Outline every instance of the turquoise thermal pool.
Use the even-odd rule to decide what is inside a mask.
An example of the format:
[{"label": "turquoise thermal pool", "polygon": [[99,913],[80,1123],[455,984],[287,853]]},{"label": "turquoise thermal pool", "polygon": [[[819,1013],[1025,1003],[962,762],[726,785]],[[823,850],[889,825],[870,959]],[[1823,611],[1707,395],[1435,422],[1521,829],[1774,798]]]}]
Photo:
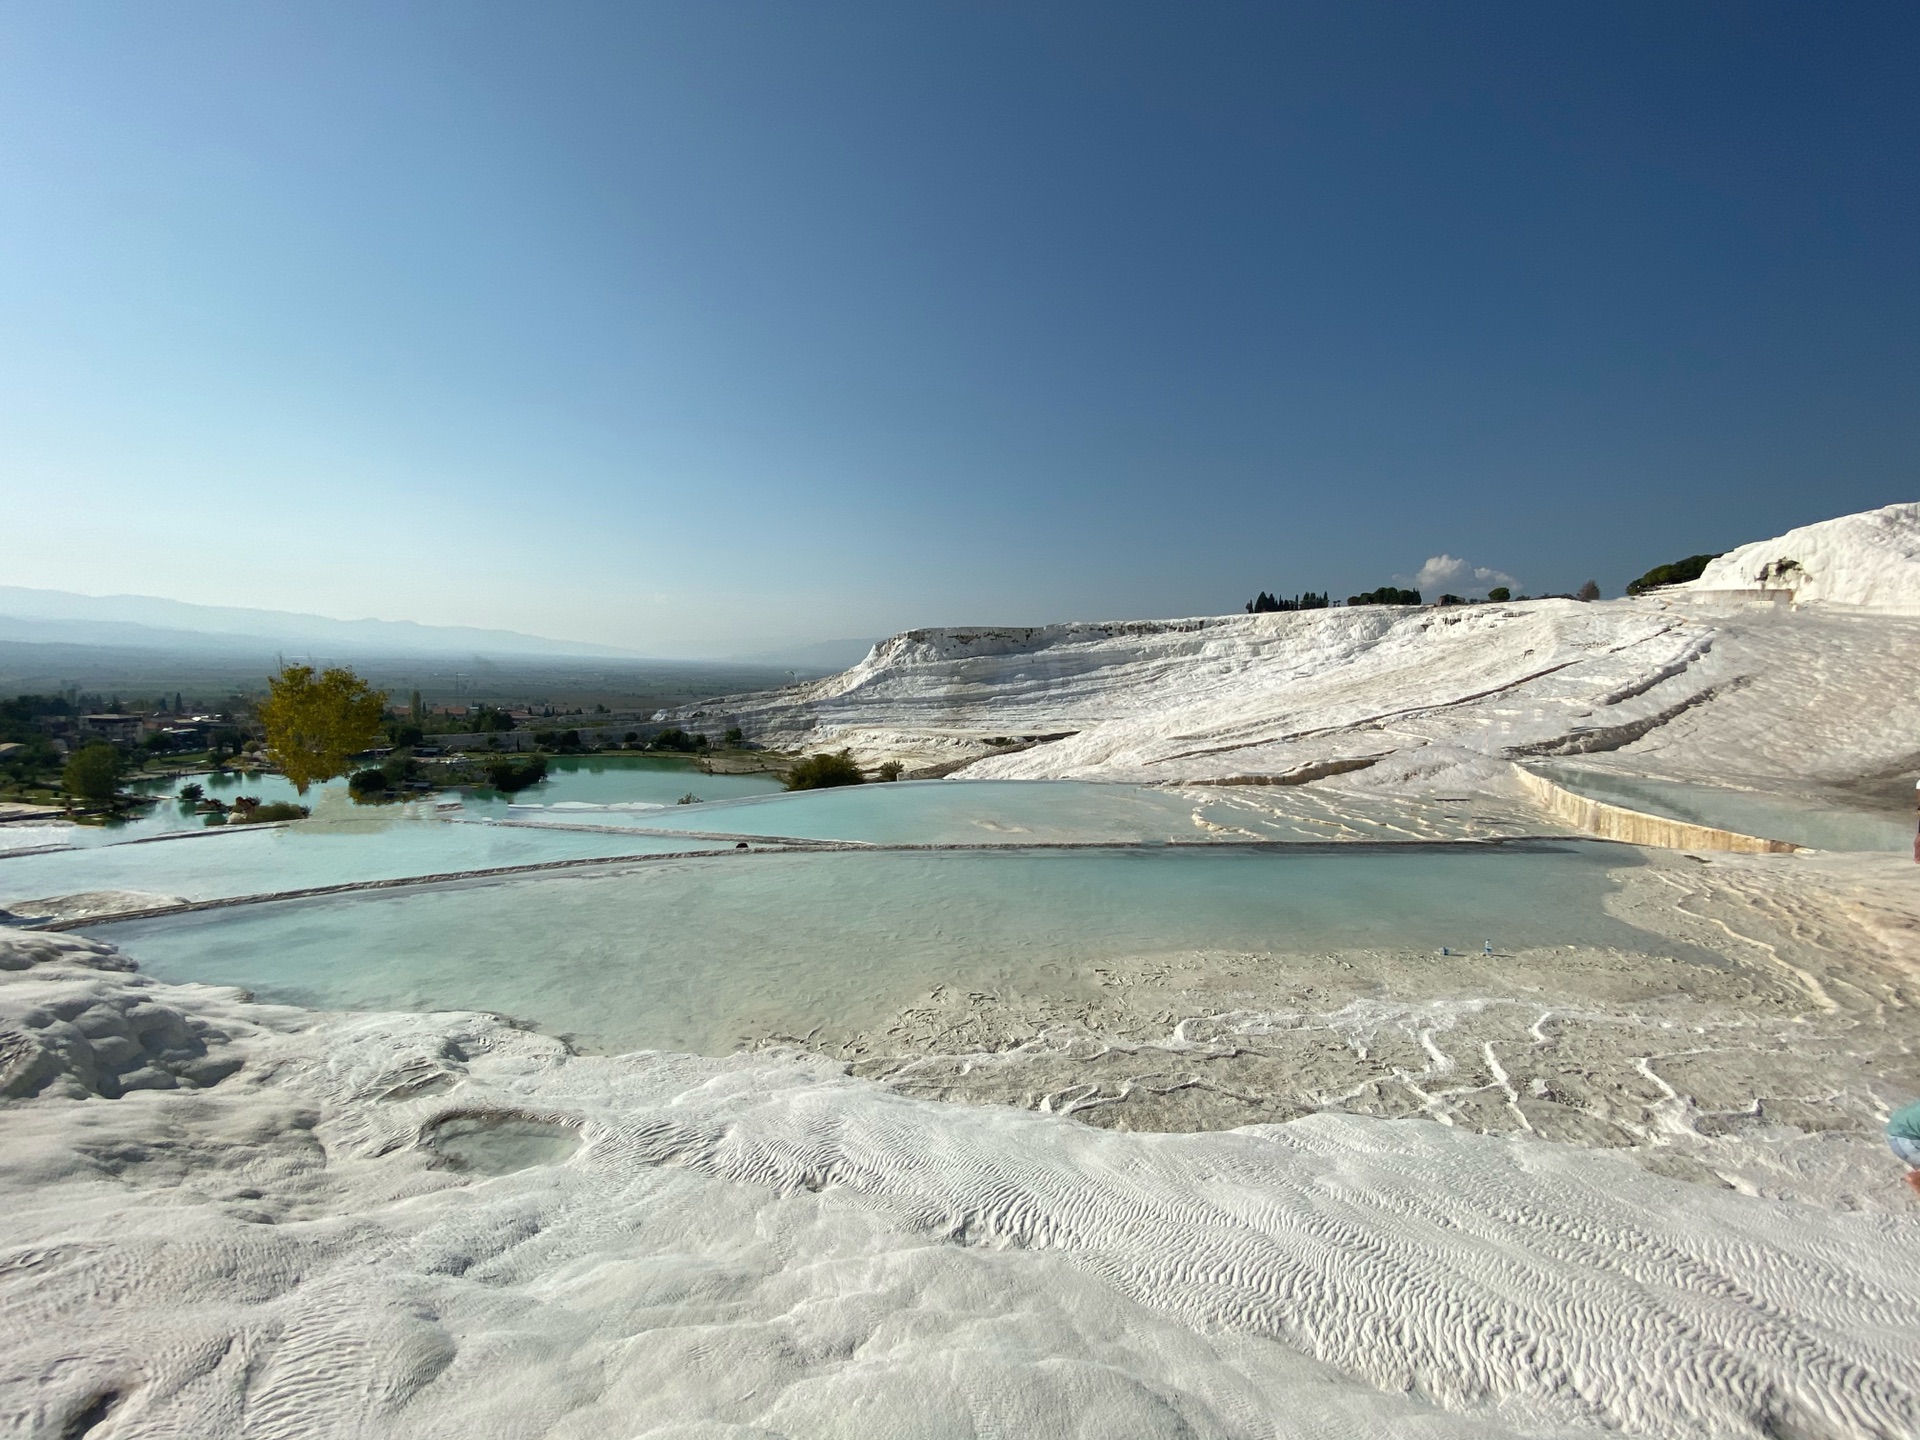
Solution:
[{"label": "turquoise thermal pool", "polygon": [[[652,805],[682,809],[676,803],[691,792],[703,801],[719,801],[782,792],[781,781],[769,774],[707,775],[692,760],[675,756],[563,756],[550,758],[547,779],[511,797],[484,788],[459,797],[466,813],[505,817],[520,806],[625,805]],[[265,803],[292,802],[317,807],[322,804],[348,805],[343,781],[316,788],[303,797],[284,777],[276,774],[249,775],[230,771],[177,777],[161,782],[143,782],[130,787],[137,793],[155,796],[158,802],[144,811],[100,827],[73,827],[64,832],[68,844],[76,846],[112,845],[168,834],[206,830],[205,818],[178,803],[180,789],[197,783],[207,795],[230,804],[238,797],[251,796]],[[353,806],[351,813],[367,818],[404,810],[404,805]]]},{"label": "turquoise thermal pool", "polygon": [[1556,783],[1592,799],[1677,820],[1834,851],[1907,851],[1914,844],[1914,817],[1824,805],[1716,786],[1700,785],[1570,767],[1555,767],[1547,772]]},{"label": "turquoise thermal pool", "polygon": [[1262,840],[1309,843],[1345,840],[1414,840],[1460,838],[1480,819],[1471,803],[1335,795],[1302,787],[1154,787],[1073,781],[938,780],[759,795],[696,806],[631,810],[543,803],[529,792],[510,807],[469,805],[462,813],[480,818],[508,818],[519,824],[621,826],[641,830],[666,828],[880,844],[1053,844],[1099,842]]},{"label": "turquoise thermal pool", "polygon": [[[397,806],[354,806],[338,784],[313,793],[314,819],[278,827],[179,828],[180,808],[123,838],[0,858],[0,904],[89,892],[130,891],[202,901],[587,860],[590,868],[328,895],[88,927],[125,947],[158,979],[241,985],[264,998],[333,1009],[480,1009],[510,1014],[598,1049],[657,1048],[722,1054],[759,1037],[875,1027],[941,985],[1060,995],[1096,985],[1101,965],[1211,950],[1278,956],[1383,948],[1444,966],[1439,950],[1583,945],[1674,952],[1606,911],[1615,869],[1639,863],[1630,849],[1573,840],[1462,846],[1405,842],[1457,837],[1474,825],[1472,810],[1436,801],[1377,802],[1308,790],[1165,789],[1072,782],[920,782],[777,794],[769,776],[705,776],[677,761],[562,759],[547,783],[512,799],[485,792]],[[736,853],[734,835],[955,849]],[[244,790],[273,800],[285,782],[254,782]],[[703,803],[668,804],[691,789]]]},{"label": "turquoise thermal pool", "polygon": [[652,1048],[726,1054],[748,1037],[875,1026],[937,985],[1059,992],[1093,984],[1102,962],[1200,950],[1285,954],[1390,947],[1441,967],[1440,947],[1513,949],[1579,944],[1676,955],[1673,945],[1610,916],[1603,904],[1633,852],[1602,844],[1539,842],[1503,846],[1149,847],[1131,850],[748,853],[293,901],[88,927],[88,932],[122,946],[158,979],[241,985],[268,999],[328,1008],[482,1009],[513,1015],[600,1050]]},{"label": "turquoise thermal pool", "polygon": [[110,890],[146,892],[197,901],[472,870],[702,848],[702,842],[642,833],[620,835],[449,824],[430,819],[395,815],[269,827],[229,826],[140,843],[79,847],[0,857],[0,906],[11,907],[25,900]]},{"label": "turquoise thermal pool", "polygon": [[694,761],[672,756],[562,756],[550,758],[547,779],[509,798],[484,790],[466,800],[467,809],[486,814],[506,813],[510,806],[532,804],[544,806],[581,803],[674,805],[690,792],[704,802],[728,800],[783,791],[782,781],[770,774],[705,774]]}]

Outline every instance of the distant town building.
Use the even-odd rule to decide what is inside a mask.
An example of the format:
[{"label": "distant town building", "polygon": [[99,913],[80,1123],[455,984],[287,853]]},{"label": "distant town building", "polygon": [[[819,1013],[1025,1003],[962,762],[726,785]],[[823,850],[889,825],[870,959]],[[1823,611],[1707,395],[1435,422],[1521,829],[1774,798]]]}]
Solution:
[{"label": "distant town building", "polygon": [[143,725],[141,716],[109,713],[79,716],[78,728],[81,734],[98,737],[116,743],[137,743],[141,737]]}]

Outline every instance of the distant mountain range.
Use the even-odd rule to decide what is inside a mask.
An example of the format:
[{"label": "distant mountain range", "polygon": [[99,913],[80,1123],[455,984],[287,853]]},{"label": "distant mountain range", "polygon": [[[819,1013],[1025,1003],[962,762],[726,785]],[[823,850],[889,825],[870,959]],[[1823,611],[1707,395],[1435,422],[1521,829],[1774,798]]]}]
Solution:
[{"label": "distant mountain range", "polygon": [[0,640],[220,653],[286,651],[290,658],[312,652],[331,659],[367,655],[432,655],[467,654],[638,659],[637,652],[609,646],[544,638],[510,631],[368,619],[352,620],[260,609],[207,606],[148,596],[98,596],[0,585]]}]

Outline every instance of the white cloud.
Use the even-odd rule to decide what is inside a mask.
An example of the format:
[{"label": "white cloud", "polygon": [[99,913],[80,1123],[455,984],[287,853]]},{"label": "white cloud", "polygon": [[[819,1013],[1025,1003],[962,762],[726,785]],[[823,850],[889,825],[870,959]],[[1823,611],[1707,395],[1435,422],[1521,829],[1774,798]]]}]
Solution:
[{"label": "white cloud", "polygon": [[1396,576],[1396,580],[1420,591],[1429,598],[1442,593],[1474,594],[1481,593],[1494,586],[1517,586],[1517,580],[1504,572],[1484,566],[1476,566],[1467,560],[1444,554],[1429,557],[1414,577]]}]

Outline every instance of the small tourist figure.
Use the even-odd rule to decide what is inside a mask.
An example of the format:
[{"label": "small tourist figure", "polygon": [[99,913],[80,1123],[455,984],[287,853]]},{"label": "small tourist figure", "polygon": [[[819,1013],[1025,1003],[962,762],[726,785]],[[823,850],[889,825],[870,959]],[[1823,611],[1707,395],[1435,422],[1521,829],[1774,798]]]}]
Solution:
[{"label": "small tourist figure", "polygon": [[1440,952],[1443,958],[1450,956],[1450,948],[1443,945]]},{"label": "small tourist figure", "polygon": [[1920,1195],[1920,1099],[1892,1114],[1887,1126],[1887,1135],[1890,1146],[1896,1155],[1910,1167],[1904,1179]]},{"label": "small tourist figure", "polygon": [[1487,939],[1484,943],[1483,954],[1490,957],[1494,952],[1491,940]]}]

